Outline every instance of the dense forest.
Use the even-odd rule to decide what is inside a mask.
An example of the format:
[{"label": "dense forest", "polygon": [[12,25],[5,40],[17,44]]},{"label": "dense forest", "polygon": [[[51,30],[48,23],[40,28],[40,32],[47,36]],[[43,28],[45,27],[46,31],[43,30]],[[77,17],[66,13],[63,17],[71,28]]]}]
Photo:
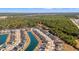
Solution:
[{"label": "dense forest", "polygon": [[39,16],[33,15],[35,16],[24,16],[20,17],[22,16],[18,17],[20,16],[9,17],[5,19],[0,19],[0,30],[5,29],[9,29],[22,28],[29,27],[33,27],[38,26],[36,25],[40,22],[44,25],[48,27],[49,27],[49,28],[52,33],[57,33],[54,35],[56,35],[69,44],[73,46],[75,46],[77,44],[75,40],[76,39],[77,39],[78,34],[79,36],[79,29],[70,21],[68,16],[64,16],[60,15],[61,16],[57,15],[37,15]]}]

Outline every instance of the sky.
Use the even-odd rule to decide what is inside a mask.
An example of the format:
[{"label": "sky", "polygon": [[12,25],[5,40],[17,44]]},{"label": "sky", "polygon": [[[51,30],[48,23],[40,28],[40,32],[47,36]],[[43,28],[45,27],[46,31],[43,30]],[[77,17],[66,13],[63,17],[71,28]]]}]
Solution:
[{"label": "sky", "polygon": [[79,8],[0,8],[0,13],[8,13],[13,12],[16,13],[14,12],[19,13],[48,13],[61,12],[79,12]]}]

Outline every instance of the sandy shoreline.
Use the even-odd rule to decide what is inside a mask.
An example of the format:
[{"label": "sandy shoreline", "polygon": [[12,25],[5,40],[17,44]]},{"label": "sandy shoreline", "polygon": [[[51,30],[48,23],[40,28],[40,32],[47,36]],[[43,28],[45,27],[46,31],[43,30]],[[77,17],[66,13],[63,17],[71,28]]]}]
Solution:
[{"label": "sandy shoreline", "polygon": [[30,39],[29,36],[25,30],[24,33],[24,34],[26,38],[26,41],[24,45],[23,50],[24,50],[28,47],[30,43]]},{"label": "sandy shoreline", "polygon": [[10,36],[12,35],[9,34],[5,43],[7,46],[8,42],[10,42]]}]

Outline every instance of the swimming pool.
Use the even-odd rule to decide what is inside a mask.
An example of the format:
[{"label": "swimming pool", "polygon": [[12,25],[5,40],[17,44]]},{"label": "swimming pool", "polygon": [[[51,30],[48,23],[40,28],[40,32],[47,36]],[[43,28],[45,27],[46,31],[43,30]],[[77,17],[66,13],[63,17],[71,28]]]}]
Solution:
[{"label": "swimming pool", "polygon": [[0,45],[6,42],[6,41],[8,34],[2,34],[4,35],[0,35]]},{"label": "swimming pool", "polygon": [[27,47],[25,51],[33,51],[38,44],[38,42],[34,35],[30,32],[27,32],[30,38],[30,43],[28,47]]}]

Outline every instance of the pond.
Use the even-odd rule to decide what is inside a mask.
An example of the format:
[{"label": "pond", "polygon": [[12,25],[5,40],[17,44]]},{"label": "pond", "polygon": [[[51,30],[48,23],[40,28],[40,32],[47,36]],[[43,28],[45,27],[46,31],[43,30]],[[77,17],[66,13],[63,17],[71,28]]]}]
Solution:
[{"label": "pond", "polygon": [[0,45],[6,42],[8,34],[2,34],[4,35],[0,35]]},{"label": "pond", "polygon": [[28,34],[30,38],[30,43],[26,49],[25,51],[33,51],[36,47],[38,44],[38,42],[34,35],[30,32],[28,32]]}]

